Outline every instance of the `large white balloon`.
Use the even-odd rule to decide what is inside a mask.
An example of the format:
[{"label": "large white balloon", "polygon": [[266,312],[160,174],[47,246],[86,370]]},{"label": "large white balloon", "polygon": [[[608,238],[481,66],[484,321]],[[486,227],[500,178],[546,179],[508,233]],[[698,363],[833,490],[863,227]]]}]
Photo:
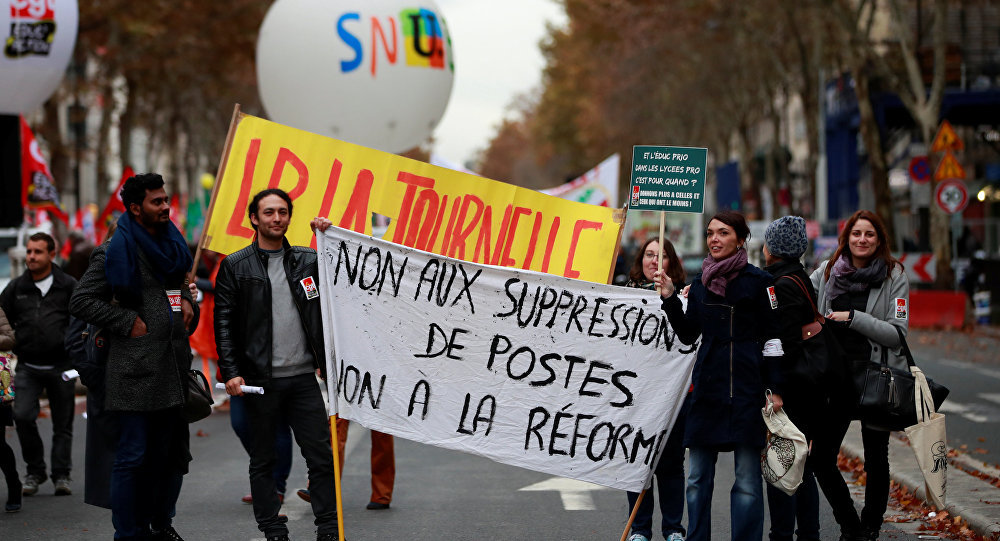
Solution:
[{"label": "large white balloon", "polygon": [[425,141],[444,113],[452,88],[454,65],[449,33],[438,8],[432,0],[362,0],[346,1],[314,0],[277,0],[268,11],[260,30],[257,46],[257,79],[262,102],[272,120],[298,128],[365,146],[397,153],[405,151]]},{"label": "large white balloon", "polygon": [[78,27],[78,6],[76,0],[7,0],[0,5],[0,39],[3,49],[0,59],[0,114],[18,114],[29,113],[39,107],[54,91],[62,79],[75,45]]}]

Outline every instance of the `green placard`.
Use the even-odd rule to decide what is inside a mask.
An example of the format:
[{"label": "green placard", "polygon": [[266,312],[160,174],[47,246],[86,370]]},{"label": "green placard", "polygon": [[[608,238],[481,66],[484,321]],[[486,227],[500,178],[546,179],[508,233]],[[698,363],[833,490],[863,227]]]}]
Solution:
[{"label": "green placard", "polygon": [[703,213],[707,160],[707,148],[659,146],[634,146],[629,195],[629,209],[695,213]]}]

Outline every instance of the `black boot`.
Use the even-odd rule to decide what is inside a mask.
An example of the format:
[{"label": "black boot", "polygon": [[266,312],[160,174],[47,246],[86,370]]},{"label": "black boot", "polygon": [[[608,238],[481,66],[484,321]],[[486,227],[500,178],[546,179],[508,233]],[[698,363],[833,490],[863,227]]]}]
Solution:
[{"label": "black boot", "polygon": [[8,491],[8,499],[4,510],[8,513],[20,511],[22,504],[22,484],[18,478],[15,476],[11,479],[7,479]]}]

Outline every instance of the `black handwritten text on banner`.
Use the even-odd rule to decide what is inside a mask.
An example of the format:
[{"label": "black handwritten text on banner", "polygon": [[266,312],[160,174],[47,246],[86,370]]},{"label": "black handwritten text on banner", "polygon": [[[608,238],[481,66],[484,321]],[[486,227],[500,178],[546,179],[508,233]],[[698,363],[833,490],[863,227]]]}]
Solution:
[{"label": "black handwritten text on banner", "polygon": [[655,292],[603,285],[534,272],[463,262],[333,227],[319,236],[320,286],[327,346],[327,365],[339,415],[373,429],[424,443],[473,453],[504,463],[620,489],[640,491],[684,399],[694,360],[694,347],[681,344],[667,322]]}]

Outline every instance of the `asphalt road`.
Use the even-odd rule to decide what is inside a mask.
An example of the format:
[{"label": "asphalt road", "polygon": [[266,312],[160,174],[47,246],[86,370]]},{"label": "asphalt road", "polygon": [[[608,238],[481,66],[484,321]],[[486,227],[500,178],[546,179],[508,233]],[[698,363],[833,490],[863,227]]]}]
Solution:
[{"label": "asphalt road", "polygon": [[[396,443],[397,477],[392,508],[386,511],[365,511],[369,496],[368,454],[370,442],[366,431],[355,425],[351,430],[343,484],[345,529],[349,540],[403,539],[414,540],[467,539],[539,539],[570,540],[619,539],[627,517],[626,500],[623,493],[496,463],[475,456],[401,440]],[[219,412],[192,426],[192,452],[195,458],[178,503],[177,529],[186,540],[263,540],[254,523],[251,506],[240,503],[240,497],[248,492],[247,459],[229,425],[227,412]],[[37,496],[25,498],[23,511],[15,514],[0,514],[0,540],[89,540],[114,537],[109,511],[82,504],[85,420],[78,415],[75,423],[73,496],[54,497],[51,483],[44,484]],[[731,457],[722,454],[719,464],[714,502],[713,539],[729,539],[728,492],[732,482]],[[314,539],[311,508],[292,494],[284,504],[293,540]],[[916,535],[896,528],[915,532],[916,523],[886,524],[882,539],[917,539]],[[837,539],[839,533],[825,501],[820,512],[824,539]],[[289,484],[290,490],[305,485],[305,467],[301,458],[296,456]],[[7,430],[7,440],[15,449],[21,470],[19,445],[13,429]],[[48,419],[39,420],[47,443],[51,427]]]},{"label": "asphalt road", "polygon": [[947,431],[949,447],[964,453],[970,458],[991,464],[1000,464],[1000,366],[994,364],[974,363],[958,359],[927,354],[915,349],[914,353],[915,361],[928,376],[951,389],[949,396],[941,407],[941,412],[947,414]]}]

